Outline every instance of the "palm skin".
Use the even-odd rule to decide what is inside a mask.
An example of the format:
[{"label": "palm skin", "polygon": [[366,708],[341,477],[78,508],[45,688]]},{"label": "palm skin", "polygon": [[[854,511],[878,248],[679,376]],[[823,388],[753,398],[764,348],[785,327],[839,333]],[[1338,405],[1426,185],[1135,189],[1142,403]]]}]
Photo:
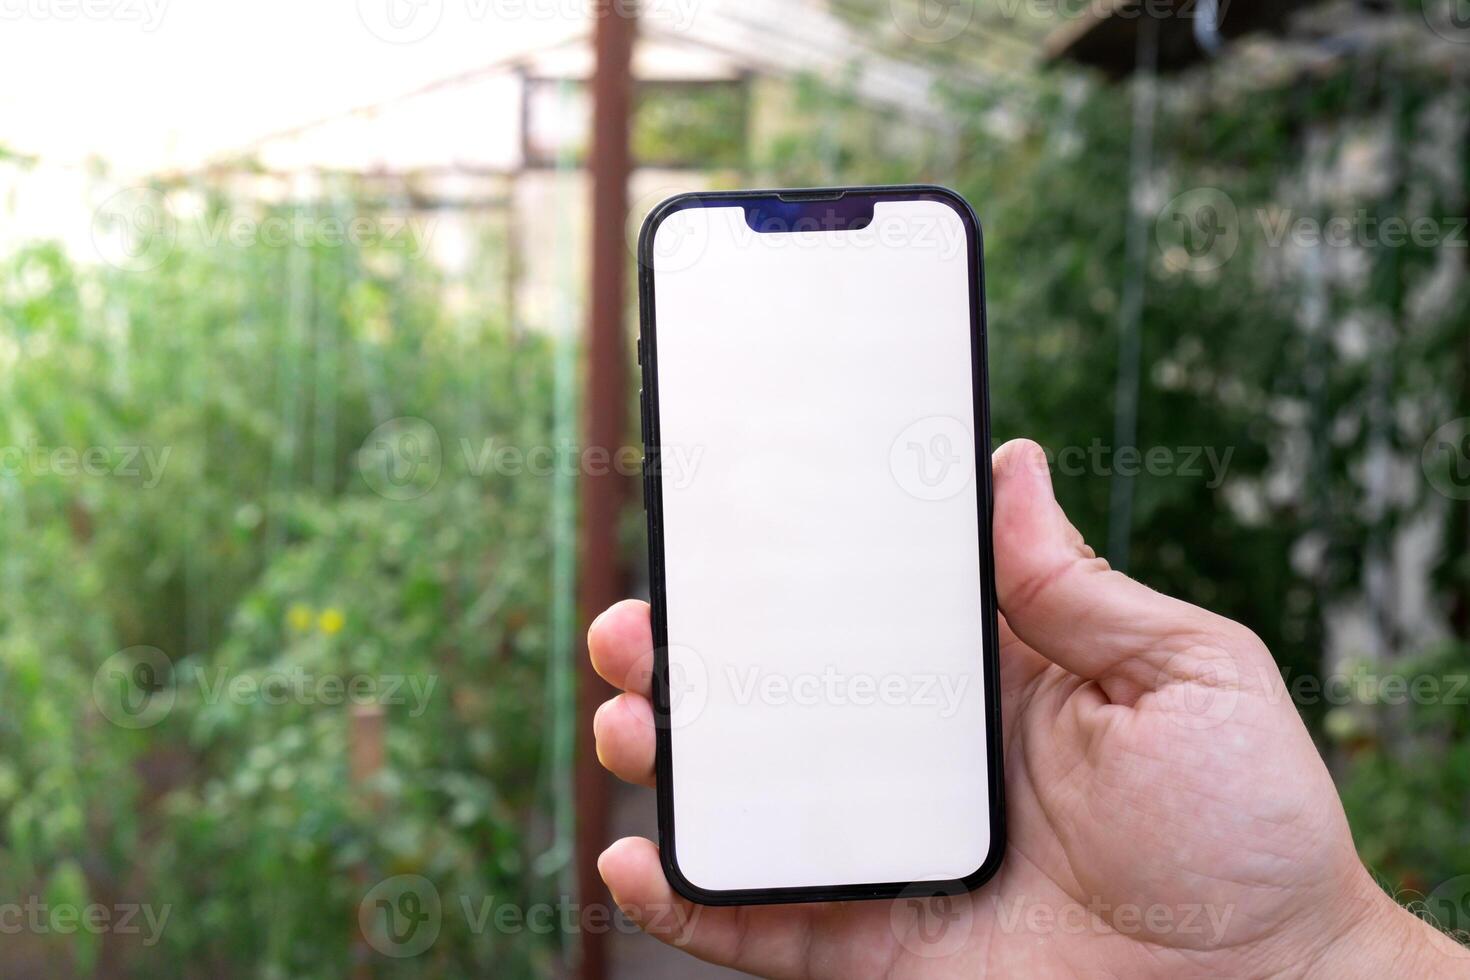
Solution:
[{"label": "palm skin", "polygon": [[[763,976],[801,978],[1381,976],[1408,968],[1422,976],[1470,974],[1467,951],[1398,909],[1377,887],[1358,859],[1334,786],[1262,643],[1240,625],[1152,591],[1110,569],[1087,547],[1054,500],[1044,455],[1035,444],[1019,440],[1002,447],[994,457],[996,586],[1003,615],[1000,656],[1009,842],[1001,872],[982,889],[933,909],[904,901],[726,908],[696,908],[677,896],[664,879],[654,843],[640,838],[619,840],[604,853],[598,866],[619,907],[649,933],[704,959]],[[589,650],[598,673],[626,692],[603,705],[594,721],[599,756],[610,771],[631,782],[653,785],[654,719],[647,697],[653,646],[647,605],[627,600],[603,613],[589,631]]]}]

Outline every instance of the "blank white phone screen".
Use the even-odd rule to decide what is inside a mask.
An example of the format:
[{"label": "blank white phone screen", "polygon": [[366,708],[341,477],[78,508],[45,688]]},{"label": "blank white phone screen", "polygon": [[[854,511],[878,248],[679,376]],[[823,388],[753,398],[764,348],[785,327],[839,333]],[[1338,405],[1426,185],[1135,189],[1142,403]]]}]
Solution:
[{"label": "blank white phone screen", "polygon": [[682,875],[699,888],[717,891],[873,884],[964,878],[980,868],[990,848],[984,676],[984,590],[977,482],[969,256],[975,247],[958,212],[940,200],[878,202],[870,226],[859,230],[756,233],[739,207],[690,207],[666,216],[652,239],[657,391],[668,639],[675,860]]}]

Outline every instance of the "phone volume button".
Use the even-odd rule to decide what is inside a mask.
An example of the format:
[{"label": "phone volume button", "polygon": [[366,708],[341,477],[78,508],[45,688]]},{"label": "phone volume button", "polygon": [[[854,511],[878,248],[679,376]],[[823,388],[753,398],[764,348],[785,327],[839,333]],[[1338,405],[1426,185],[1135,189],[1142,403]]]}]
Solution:
[{"label": "phone volume button", "polygon": [[640,387],[639,391],[640,413],[640,428],[642,440],[646,451],[651,442],[651,423],[647,398],[644,389]]}]

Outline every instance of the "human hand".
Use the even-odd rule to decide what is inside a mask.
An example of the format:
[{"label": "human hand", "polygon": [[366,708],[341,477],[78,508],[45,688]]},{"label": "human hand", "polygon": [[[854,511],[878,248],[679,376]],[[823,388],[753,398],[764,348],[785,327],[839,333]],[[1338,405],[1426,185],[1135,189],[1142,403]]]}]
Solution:
[{"label": "human hand", "polygon": [[[676,895],[665,880],[655,844],[639,837],[617,841],[602,855],[598,866],[619,907],[647,931],[706,960],[770,977],[1303,977],[1462,976],[1470,974],[1470,952],[1400,908],[1379,889],[1358,858],[1335,787],[1264,646],[1248,628],[1135,583],[1095,556],[1055,502],[1045,456],[1033,442],[1017,441],[994,456],[996,586],[1002,613],[1000,663],[1009,837],[1006,857],[997,877],[977,892],[948,899],[939,931],[920,919],[937,911],[918,902],[868,902],[724,908],[697,908]],[[648,692],[654,652],[647,604],[626,600],[603,613],[589,630],[589,649],[597,672],[624,692],[602,706],[594,721],[599,758],[618,777],[647,787],[654,783],[655,725]]]}]

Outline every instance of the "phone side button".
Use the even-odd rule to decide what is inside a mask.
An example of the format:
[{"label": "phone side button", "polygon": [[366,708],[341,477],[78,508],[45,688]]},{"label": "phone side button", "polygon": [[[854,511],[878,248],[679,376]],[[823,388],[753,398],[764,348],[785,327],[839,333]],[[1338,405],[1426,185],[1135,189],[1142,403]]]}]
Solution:
[{"label": "phone side button", "polygon": [[640,418],[640,430],[643,443],[646,448],[650,443],[650,432],[651,428],[649,410],[647,400],[644,389],[640,387],[639,392]]},{"label": "phone side button", "polygon": [[651,497],[651,481],[646,456],[641,462],[642,474],[643,504],[645,512],[649,510]]}]

